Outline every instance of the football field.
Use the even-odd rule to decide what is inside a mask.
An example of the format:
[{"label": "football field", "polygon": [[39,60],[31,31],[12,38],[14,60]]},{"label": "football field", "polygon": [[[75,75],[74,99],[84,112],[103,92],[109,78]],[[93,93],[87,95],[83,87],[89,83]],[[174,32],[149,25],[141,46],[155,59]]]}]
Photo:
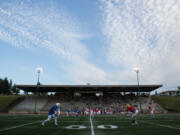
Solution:
[{"label": "football field", "polygon": [[40,125],[42,121],[48,117],[44,115],[16,115],[0,114],[0,135],[56,135],[180,135],[180,114],[169,114],[157,115],[154,117],[147,115],[142,115],[137,117],[138,125],[132,126],[130,117],[126,116],[100,116],[92,117],[86,116],[88,117],[82,116],[68,116],[70,117],[62,116],[58,117],[58,126],[54,126],[54,121],[52,118],[44,127]]}]

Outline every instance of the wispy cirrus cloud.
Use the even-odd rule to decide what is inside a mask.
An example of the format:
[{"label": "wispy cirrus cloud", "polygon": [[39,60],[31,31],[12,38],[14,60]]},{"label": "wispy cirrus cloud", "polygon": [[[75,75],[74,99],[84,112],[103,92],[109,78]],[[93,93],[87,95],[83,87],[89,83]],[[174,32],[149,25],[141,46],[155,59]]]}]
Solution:
[{"label": "wispy cirrus cloud", "polygon": [[[176,86],[180,80],[178,80],[180,64],[179,60],[180,58],[180,37],[179,39],[180,31],[180,2],[176,0],[150,0],[146,1],[142,0],[101,0],[100,6],[103,17],[102,25],[101,29],[107,40],[107,52],[101,52],[101,54],[106,54],[105,58],[101,58],[104,65],[98,66],[94,63],[94,59],[97,59],[90,50],[90,44],[85,44],[83,41],[88,38],[92,38],[92,35],[85,34],[91,32],[84,32],[81,24],[78,18],[71,16],[69,10],[58,4],[58,1],[41,0],[37,2],[16,0],[9,2],[1,2],[0,9],[0,40],[8,43],[15,47],[30,49],[40,49],[47,53],[51,52],[52,53],[57,54],[58,58],[65,61],[60,69],[63,67],[65,73],[70,81],[80,84],[84,84],[88,82],[94,84],[129,84],[135,82],[136,78],[133,68],[138,65],[141,69],[140,75],[141,83],[164,83],[172,86]],[[95,50],[97,53],[102,50]],[[105,70],[107,66],[108,70]],[[54,77],[50,75],[52,79]]]},{"label": "wispy cirrus cloud", "polygon": [[[82,40],[89,38],[89,35],[84,33],[79,22],[77,18],[71,16],[68,12],[64,7],[59,5],[55,2],[46,1],[34,2],[29,1],[23,2],[17,0],[13,2],[5,2],[1,4],[0,9],[0,40],[8,43],[15,47],[17,47],[29,49],[33,48],[38,49],[43,49],[45,53],[50,51],[51,53],[55,53],[60,58],[65,60],[65,64],[60,66],[64,68],[65,74],[69,76],[69,80],[75,83],[83,83],[92,82],[96,84],[100,82],[105,83],[110,81],[106,78],[107,74],[101,69],[92,63],[87,60],[91,55],[86,44],[82,43]],[[56,7],[57,4],[59,7]]]},{"label": "wispy cirrus cloud", "polygon": [[[103,15],[103,19],[102,30],[107,39],[108,46],[107,61],[111,64],[115,66],[119,66],[125,69],[119,72],[122,73],[125,71],[134,69],[132,67],[138,66],[142,69],[141,74],[142,78],[142,82],[157,83],[162,83],[176,87],[178,85],[180,72],[179,73],[180,65],[179,61],[180,57],[180,37],[179,39],[180,31],[180,1],[174,0],[150,0],[146,1],[142,0],[101,0],[101,10]],[[123,75],[128,81],[127,75]]]},{"label": "wispy cirrus cloud", "polygon": [[87,54],[87,50],[85,46],[81,42],[81,37],[84,37],[82,32],[78,28],[75,19],[68,15],[68,13],[64,9],[56,10],[56,9],[54,4],[50,4],[49,8],[45,3],[34,4],[30,2],[25,3],[16,1],[12,3],[4,3],[0,8],[0,39],[11,44],[12,45],[17,47],[32,48],[30,47],[44,48],[48,49],[59,54],[63,57],[70,60],[75,56],[79,56],[81,55],[85,56]]}]

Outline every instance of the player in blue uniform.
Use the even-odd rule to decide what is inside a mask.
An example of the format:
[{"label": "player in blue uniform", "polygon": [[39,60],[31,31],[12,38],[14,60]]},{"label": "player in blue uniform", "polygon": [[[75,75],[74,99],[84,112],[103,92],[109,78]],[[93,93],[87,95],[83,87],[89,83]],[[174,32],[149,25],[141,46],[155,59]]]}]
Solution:
[{"label": "player in blue uniform", "polygon": [[56,103],[56,105],[53,105],[50,109],[49,111],[48,118],[41,123],[42,126],[45,126],[45,123],[49,121],[51,118],[52,116],[54,119],[54,123],[57,127],[58,123],[57,125],[57,114],[59,117],[60,113],[60,103]]}]

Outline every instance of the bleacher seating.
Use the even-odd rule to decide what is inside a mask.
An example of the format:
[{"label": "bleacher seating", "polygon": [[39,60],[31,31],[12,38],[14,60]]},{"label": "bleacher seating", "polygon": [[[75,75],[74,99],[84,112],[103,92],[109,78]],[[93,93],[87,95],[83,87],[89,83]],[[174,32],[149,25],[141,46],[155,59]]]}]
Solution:
[{"label": "bleacher seating", "polygon": [[34,112],[35,108],[35,103],[36,105],[37,111],[43,110],[41,109],[43,108],[46,103],[47,105],[48,99],[47,97],[43,97],[43,96],[41,97],[37,96],[39,97],[33,96],[27,96],[23,101],[14,107],[9,111],[14,112],[12,111],[21,112],[30,112],[28,113]]},{"label": "bleacher seating", "polygon": [[[58,102],[62,103],[61,104],[61,109],[62,111],[66,111],[67,109],[71,111],[76,109],[77,110],[81,111],[83,107],[88,107],[92,106],[94,108],[101,108],[105,110],[109,109],[113,111],[114,113],[118,113],[121,111],[125,110],[125,106],[127,103],[132,105],[136,105],[140,110],[140,103],[141,105],[141,109],[145,112],[147,111],[148,107],[148,101],[149,101],[148,97],[125,96],[123,96],[119,94],[107,94],[103,96],[100,96],[98,97],[93,94],[87,94],[80,96],[75,96],[72,94],[59,94],[55,96],[37,96],[39,97],[33,96],[28,96],[19,104],[10,110],[12,112],[34,112],[35,108],[35,103],[37,100],[37,108],[38,112],[48,112],[51,106]],[[151,101],[150,102],[154,104],[152,104],[154,109],[158,111],[163,111],[163,109],[155,102],[151,99]]]}]

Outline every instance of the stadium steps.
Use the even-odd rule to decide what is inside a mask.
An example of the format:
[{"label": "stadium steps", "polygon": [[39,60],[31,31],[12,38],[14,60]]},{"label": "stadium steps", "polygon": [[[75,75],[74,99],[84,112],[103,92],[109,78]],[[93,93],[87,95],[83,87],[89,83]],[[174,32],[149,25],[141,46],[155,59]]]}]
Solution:
[{"label": "stadium steps", "polygon": [[7,113],[9,109],[13,108],[15,106],[25,99],[25,97],[23,96],[9,95],[1,95],[0,98],[0,103],[1,101],[0,108],[0,112],[3,113]]},{"label": "stadium steps", "polygon": [[38,97],[38,98],[34,96],[27,96],[23,101],[11,109],[10,112],[24,112],[33,113],[35,109],[35,102],[37,103],[36,106],[38,112],[40,112],[42,108],[44,105],[45,104],[48,102],[47,97]]}]

